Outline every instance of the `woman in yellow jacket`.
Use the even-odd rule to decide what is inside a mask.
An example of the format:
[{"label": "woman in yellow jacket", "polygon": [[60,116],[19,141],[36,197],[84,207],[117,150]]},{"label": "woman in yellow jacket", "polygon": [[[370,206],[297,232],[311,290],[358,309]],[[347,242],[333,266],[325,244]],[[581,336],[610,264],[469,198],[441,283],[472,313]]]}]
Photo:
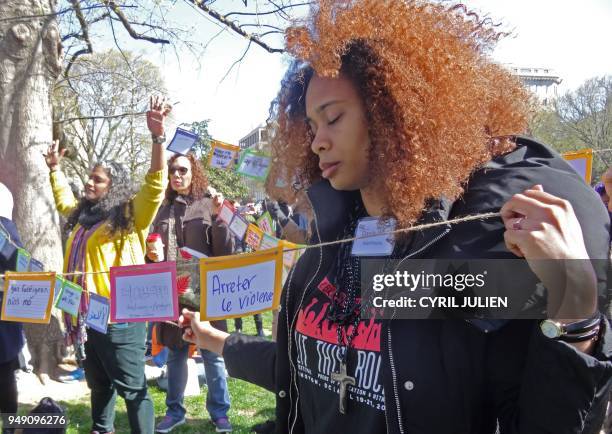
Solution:
[{"label": "woman in yellow jacket", "polygon": [[[110,298],[109,267],[144,263],[146,235],[163,199],[166,180],[163,144],[165,140],[163,122],[171,107],[157,97],[151,99],[151,106],[147,116],[147,124],[152,134],[153,142],[150,168],[140,189],[134,189],[130,180],[131,174],[119,163],[96,163],[85,186],[85,196],[79,200],[74,197],[65,177],[59,168],[65,150],[58,150],[57,142],[52,145],[45,156],[57,209],[65,217],[71,232],[67,242],[64,263],[64,273],[76,272],[95,273],[78,276],[74,279],[89,292]],[[68,323],[69,337],[77,348],[84,342],[84,360],[85,376],[91,391],[92,434],[114,433],[114,409],[117,392],[124,398],[132,433],[153,433],[154,421],[153,403],[148,393],[144,370],[144,361],[146,328],[145,323],[109,323],[106,335],[88,327],[85,337],[82,314],[75,324]],[[86,312],[87,300],[83,297],[80,312]]]}]

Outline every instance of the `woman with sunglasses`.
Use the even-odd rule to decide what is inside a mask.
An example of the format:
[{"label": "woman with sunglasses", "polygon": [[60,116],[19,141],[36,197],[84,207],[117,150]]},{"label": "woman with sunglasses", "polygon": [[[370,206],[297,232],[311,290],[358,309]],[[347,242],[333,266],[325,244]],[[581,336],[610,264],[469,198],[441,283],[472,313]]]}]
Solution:
[{"label": "woman with sunglasses", "polygon": [[[165,250],[159,253],[148,247],[147,256],[153,263],[162,260],[175,261],[178,248],[187,247],[209,256],[232,255],[233,239],[226,224],[216,219],[224,197],[218,193],[211,197],[209,193],[207,177],[201,164],[191,152],[184,156],[177,154],[171,157],[168,162],[169,180],[165,199],[153,223],[152,232],[160,234]],[[156,433],[167,433],[185,422],[186,411],[183,401],[188,375],[187,362],[189,355],[189,344],[181,339],[182,333],[178,327],[162,323],[157,325],[159,342],[169,348],[167,363],[168,388],[166,398],[166,416],[157,424]],[[231,432],[232,428],[227,415],[230,407],[230,400],[223,358],[207,350],[200,350],[204,365],[207,383],[206,407],[217,432]],[[212,323],[218,329],[226,331],[227,327],[225,320]]]},{"label": "woman with sunglasses", "polygon": [[[597,310],[609,302],[606,283],[609,251],[608,217],[592,191],[557,153],[534,140],[517,136],[527,128],[528,95],[517,79],[487,57],[499,35],[495,24],[460,5],[420,0],[318,0],[304,23],[286,30],[286,49],[295,59],[286,74],[271,111],[275,131],[272,139],[273,157],[282,182],[270,181],[275,185],[290,185],[295,175],[303,179],[315,214],[310,244],[288,277],[282,295],[277,343],[221,332],[198,320],[198,314],[183,310],[184,338],[224,356],[230,374],[275,391],[277,433],[344,433],[477,434],[596,433],[601,428],[612,371],[609,322]],[[533,309],[530,319],[484,317],[456,309],[435,310],[436,319],[401,319],[407,310],[372,310],[362,273],[374,255],[392,278],[415,258],[430,267],[448,258],[470,266],[470,259],[503,259],[521,268],[521,274],[498,270],[492,291],[509,285],[520,306]],[[411,233],[377,241],[338,242],[366,232],[375,232],[380,219],[399,229],[436,223]],[[538,259],[566,260],[574,269],[568,273],[550,274]],[[450,224],[451,219],[497,212],[502,216]],[[537,296],[542,285],[547,298]],[[591,265],[588,258],[605,260]],[[436,286],[428,292],[441,294]]]}]

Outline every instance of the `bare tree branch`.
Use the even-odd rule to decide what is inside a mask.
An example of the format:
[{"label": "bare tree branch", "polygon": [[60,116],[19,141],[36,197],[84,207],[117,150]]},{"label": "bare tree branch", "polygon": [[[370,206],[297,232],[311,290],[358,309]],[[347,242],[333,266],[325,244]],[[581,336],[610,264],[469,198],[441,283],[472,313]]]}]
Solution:
[{"label": "bare tree branch", "polygon": [[256,24],[246,23],[248,24],[243,24],[239,25],[240,28],[249,27],[261,27],[270,28],[278,31],[282,33],[284,33],[284,30],[281,28],[276,26],[264,24]]},{"label": "bare tree branch", "polygon": [[86,48],[79,50],[73,54],[68,63],[65,69],[64,74],[65,77],[68,77],[71,68],[77,58],[81,55],[87,54],[91,54],[93,50],[89,35],[88,24],[84,16],[78,0],[70,0],[77,18],[81,27],[81,39],[85,42]]},{"label": "bare tree branch", "polygon": [[273,48],[263,41],[256,35],[251,34],[243,30],[236,24],[232,21],[229,20],[224,16],[214,10],[211,9],[200,0],[185,0],[193,4],[206,13],[232,30],[250,41],[251,41],[263,48],[270,53],[282,53],[286,50],[277,48]]},{"label": "bare tree branch", "polygon": [[66,123],[75,121],[80,120],[103,119],[121,118],[131,116],[141,116],[146,114],[146,111],[142,112],[131,112],[105,116],[99,115],[101,116],[90,116],[74,117],[56,120],[52,123]]},{"label": "bare tree branch", "polygon": [[283,13],[284,10],[291,8],[302,6],[307,6],[312,4],[312,2],[306,2],[304,3],[290,4],[279,7],[274,10],[262,12],[230,12],[222,17],[227,18],[232,15],[245,16],[260,16],[276,14]]},{"label": "bare tree branch", "polygon": [[134,39],[141,40],[145,40],[149,42],[161,44],[168,44],[171,42],[169,40],[147,36],[139,33],[134,30],[130,22],[124,14],[120,8],[114,1],[110,0],[103,0],[103,3],[109,7],[115,14],[119,19],[130,36]]},{"label": "bare tree branch", "polygon": [[251,40],[250,39],[246,49],[243,53],[241,57],[232,64],[224,76],[219,82],[223,82],[228,75],[229,75],[233,68],[243,60],[248,52],[253,41]]},{"label": "bare tree branch", "polygon": [[[90,25],[98,22],[110,17],[110,13],[106,12],[95,18],[88,21],[86,25]],[[62,37],[61,40],[63,43],[71,38],[75,38],[82,39],[82,37],[81,32],[73,32],[75,33],[68,34]]]}]

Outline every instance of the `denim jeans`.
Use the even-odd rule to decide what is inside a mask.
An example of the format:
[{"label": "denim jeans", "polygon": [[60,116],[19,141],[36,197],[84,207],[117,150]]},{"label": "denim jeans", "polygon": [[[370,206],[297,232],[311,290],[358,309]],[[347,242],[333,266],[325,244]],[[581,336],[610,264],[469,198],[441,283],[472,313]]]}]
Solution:
[{"label": "denim jeans", "polygon": [[[200,349],[200,353],[203,359],[208,390],[207,389],[206,407],[211,419],[215,420],[222,417],[226,417],[230,407],[230,400],[223,358],[207,350]],[[166,415],[179,420],[186,415],[186,410],[183,404],[185,390],[188,377],[188,370],[187,365],[189,346],[185,346],[179,350],[169,350],[167,362],[168,389],[166,399],[167,410]]]}]

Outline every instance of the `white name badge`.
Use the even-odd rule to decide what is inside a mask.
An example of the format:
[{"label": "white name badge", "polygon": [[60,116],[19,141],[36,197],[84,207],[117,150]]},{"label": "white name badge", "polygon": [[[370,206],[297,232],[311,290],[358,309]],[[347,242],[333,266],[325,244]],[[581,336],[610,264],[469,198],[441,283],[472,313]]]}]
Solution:
[{"label": "white name badge", "polygon": [[392,254],[394,247],[394,236],[392,233],[396,227],[396,223],[395,219],[390,219],[383,221],[375,217],[367,217],[359,220],[356,230],[355,236],[357,239],[353,242],[352,253],[353,256],[388,256]]}]

